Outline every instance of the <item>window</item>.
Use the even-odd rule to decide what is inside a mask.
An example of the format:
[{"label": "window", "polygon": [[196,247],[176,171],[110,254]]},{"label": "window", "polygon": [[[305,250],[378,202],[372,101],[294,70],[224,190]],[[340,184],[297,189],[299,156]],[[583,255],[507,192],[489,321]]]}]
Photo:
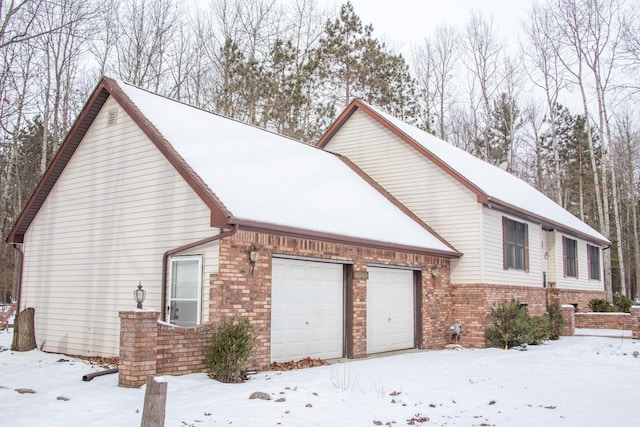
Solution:
[{"label": "window", "polygon": [[589,272],[589,279],[596,280],[600,280],[600,249],[599,247],[587,244],[587,249]]},{"label": "window", "polygon": [[169,306],[167,307],[169,314],[169,322],[179,326],[188,327],[197,326],[200,322],[201,298],[202,270],[202,258],[199,256],[179,256],[171,259],[170,268],[170,285]]},{"label": "window", "polygon": [[563,236],[563,249],[564,271],[564,277],[578,277],[577,260],[577,241]]},{"label": "window", "polygon": [[503,269],[512,269],[528,271],[529,267],[528,260],[528,229],[527,224],[519,222],[503,217]]}]

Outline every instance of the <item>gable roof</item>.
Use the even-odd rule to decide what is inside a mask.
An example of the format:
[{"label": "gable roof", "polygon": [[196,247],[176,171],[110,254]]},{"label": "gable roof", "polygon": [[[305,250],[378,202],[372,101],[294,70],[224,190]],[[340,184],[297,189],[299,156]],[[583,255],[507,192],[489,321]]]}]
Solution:
[{"label": "gable roof", "polygon": [[414,126],[408,124],[360,100],[353,100],[316,144],[319,148],[324,148],[335,134],[356,110],[361,110],[419,152],[477,196],[478,202],[485,205],[542,225],[549,229],[555,229],[603,245],[609,245],[610,241],[601,234],[524,181],[505,171],[478,158]]},{"label": "gable roof", "polygon": [[409,250],[450,257],[460,256],[458,252],[422,224],[405,215],[401,209],[379,192],[338,156],[317,148],[262,129],[183,104],[108,78],[103,78],[89,100],[15,224],[6,241],[16,243],[23,242],[24,234],[108,97],[112,96],[165,156],[211,210],[211,226],[239,225],[250,229],[265,230],[336,241],[393,249]]}]

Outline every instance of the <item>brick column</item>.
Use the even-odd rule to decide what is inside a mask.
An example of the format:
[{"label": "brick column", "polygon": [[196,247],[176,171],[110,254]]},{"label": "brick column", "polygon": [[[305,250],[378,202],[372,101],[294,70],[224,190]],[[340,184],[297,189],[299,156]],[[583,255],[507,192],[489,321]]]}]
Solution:
[{"label": "brick column", "polygon": [[563,327],[561,332],[561,336],[571,336],[575,334],[575,308],[573,305],[565,304],[561,306],[562,315],[564,322]]},{"label": "brick column", "polygon": [[640,339],[640,306],[633,305],[630,309],[631,318],[631,322],[632,338],[635,339]]},{"label": "brick column", "polygon": [[159,311],[136,310],[134,311],[123,311],[119,312],[120,322],[119,376],[118,385],[124,387],[139,387],[146,383],[147,377],[156,375],[156,361],[158,334],[158,327]]}]

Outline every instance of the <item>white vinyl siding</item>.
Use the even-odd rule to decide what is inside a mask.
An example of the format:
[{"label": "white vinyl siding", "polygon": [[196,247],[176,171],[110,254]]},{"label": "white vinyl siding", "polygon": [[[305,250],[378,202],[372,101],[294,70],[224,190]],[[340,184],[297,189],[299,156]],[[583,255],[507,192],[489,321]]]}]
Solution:
[{"label": "white vinyl siding", "polygon": [[[587,242],[574,236],[568,235],[558,232],[554,232],[554,245],[556,249],[553,254],[553,261],[556,266],[555,277],[556,287],[563,289],[585,290],[604,291],[604,286],[602,270],[602,251],[600,251],[600,267],[601,275],[599,280],[590,279],[588,273],[589,263],[588,265]],[[577,258],[577,277],[565,277],[563,273],[563,237],[576,240]],[[550,277],[549,281],[553,281]]]},{"label": "white vinyl siding", "polygon": [[[134,309],[133,291],[140,280],[148,293],[143,307],[161,311],[161,275],[162,257],[165,251],[214,235],[219,231],[210,227],[210,210],[202,201],[138,127],[113,99],[109,99],[87,133],[25,235],[25,258],[21,306],[36,307],[36,341],[48,351],[76,354],[118,355],[119,311]],[[218,244],[212,243],[198,250],[203,256],[204,281],[218,269]],[[107,127],[107,111],[118,108],[117,123]],[[204,286],[204,298],[208,299],[208,286]]]},{"label": "white vinyl siding", "polygon": [[333,137],[325,148],[329,151],[338,153],[347,157],[417,215],[435,231],[464,255],[461,259],[452,260],[452,268],[451,279],[452,283],[475,283],[480,280],[481,250],[480,208],[475,195],[453,178],[369,116],[358,109]]},{"label": "white vinyl siding", "polygon": [[505,270],[503,256],[503,232],[502,219],[506,215],[502,213],[488,208],[483,208],[483,240],[485,245],[484,258],[484,283],[511,285],[532,286],[542,287],[543,280],[541,258],[542,241],[541,226],[515,217],[507,216],[511,220],[527,224],[528,238],[528,271],[512,269]]}]

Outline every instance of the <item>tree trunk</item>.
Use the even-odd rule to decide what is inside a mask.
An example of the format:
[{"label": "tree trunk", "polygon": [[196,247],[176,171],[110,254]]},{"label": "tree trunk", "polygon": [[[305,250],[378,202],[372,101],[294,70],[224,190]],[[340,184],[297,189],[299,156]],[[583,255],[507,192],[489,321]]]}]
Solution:
[{"label": "tree trunk", "polygon": [[37,348],[36,344],[34,327],[35,309],[30,307],[29,307],[16,314],[14,322],[14,333],[11,348],[12,351],[29,351]]},{"label": "tree trunk", "polygon": [[167,382],[155,382],[152,376],[147,378],[141,427],[164,427],[167,389]]}]

